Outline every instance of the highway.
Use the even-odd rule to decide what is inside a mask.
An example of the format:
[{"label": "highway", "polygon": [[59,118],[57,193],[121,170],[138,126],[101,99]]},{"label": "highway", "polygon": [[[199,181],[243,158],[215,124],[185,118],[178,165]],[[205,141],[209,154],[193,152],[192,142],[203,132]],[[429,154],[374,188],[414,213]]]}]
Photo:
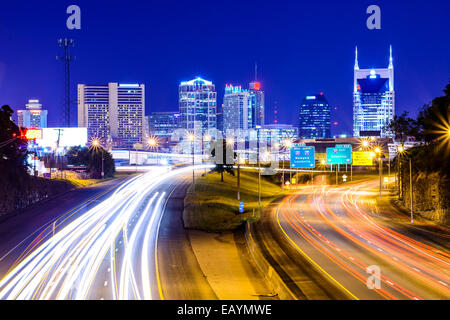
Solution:
[{"label": "highway", "polygon": [[[354,299],[373,300],[384,299],[395,300],[450,299],[450,262],[448,228],[438,242],[433,242],[414,231],[415,226],[408,226],[408,217],[404,216],[403,228],[397,228],[398,222],[390,224],[390,220],[402,216],[392,209],[392,212],[381,212],[377,205],[378,182],[372,180],[344,186],[317,186],[305,187],[299,192],[285,198],[272,209],[269,217],[271,228],[281,235],[277,242],[286,242],[290,248],[290,260],[295,258],[291,255],[296,255],[317,272],[318,280],[313,285],[318,287],[315,294],[310,294],[311,284],[295,280],[299,273],[303,274],[300,263],[286,270],[287,263],[282,267],[300,293],[298,298],[343,299]],[[371,279],[368,286],[368,268],[379,268],[381,277],[379,285]],[[267,232],[267,220],[265,229],[260,226],[260,232]],[[279,253],[272,253],[280,262]],[[335,294],[337,289],[346,297]],[[261,239],[268,242],[266,233]],[[328,285],[323,282],[326,278]]]},{"label": "highway", "polygon": [[[167,250],[161,251],[158,246],[167,246],[167,242],[173,238],[171,234],[181,223],[180,207],[170,209],[173,214],[164,215],[173,192],[184,193],[176,186],[186,185],[186,179],[192,176],[192,167],[171,170],[167,167],[156,167],[149,172],[132,178],[106,191],[80,215],[63,215],[32,234],[34,240],[20,243],[11,249],[16,251],[28,244],[0,282],[0,299],[74,299],[78,300],[91,299],[118,299],[122,300],[135,299],[160,299],[184,296],[190,298],[215,298],[187,249],[182,235],[178,235],[179,241],[173,248],[171,253]],[[180,292],[183,281],[172,291],[169,283],[174,281],[166,276],[168,264],[176,253],[181,258],[183,252],[186,262],[179,269],[171,267],[172,273],[185,274],[185,281],[191,282],[189,293]],[[163,235],[159,234],[161,225],[167,226],[162,229]],[[171,224],[170,219],[177,222]]]}]

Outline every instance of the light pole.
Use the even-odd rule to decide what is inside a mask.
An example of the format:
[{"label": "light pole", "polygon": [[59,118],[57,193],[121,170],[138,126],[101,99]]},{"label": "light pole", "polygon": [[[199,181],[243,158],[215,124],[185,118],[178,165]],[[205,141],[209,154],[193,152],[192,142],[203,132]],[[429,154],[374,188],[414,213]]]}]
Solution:
[{"label": "light pole", "polygon": [[382,190],[382,169],[381,154],[381,150],[378,146],[375,150],[375,151],[378,155],[379,167],[379,197],[381,200]]},{"label": "light pole", "polygon": [[410,156],[409,160],[410,178],[410,196],[411,214],[411,223],[414,223],[413,208],[413,191],[412,174],[412,160]]},{"label": "light pole", "polygon": [[101,176],[103,180],[104,178],[104,152],[103,148],[101,148],[102,152],[102,167]]},{"label": "light pole", "polygon": [[[204,135],[204,136],[202,140],[202,165],[204,161],[204,142],[210,142],[212,138],[211,135],[208,134]],[[206,175],[206,168],[205,166],[204,172]]]},{"label": "light pole", "polygon": [[260,141],[258,141],[257,153],[257,157],[258,175],[258,205],[260,208],[261,204],[261,177],[260,160],[260,147],[259,145]]},{"label": "light pole", "polygon": [[397,165],[398,183],[398,199],[400,199],[401,191],[401,182],[402,184],[401,177],[401,164],[400,157],[404,151],[404,149],[403,145],[398,147],[397,160]]},{"label": "light pole", "polygon": [[193,191],[195,194],[195,175],[194,168],[195,164],[194,151],[194,145],[195,135],[192,133],[191,132],[188,136],[188,139],[191,143],[192,161],[192,175]]},{"label": "light pole", "polygon": [[94,149],[96,149],[101,148],[102,154],[101,172],[101,178],[104,179],[104,150],[101,144],[99,139],[95,139],[92,141],[92,145]]},{"label": "light pole", "polygon": [[[292,141],[290,139],[286,139],[284,142],[284,146],[286,150],[287,149],[289,153],[292,146]],[[289,170],[290,168],[289,175],[289,181],[291,184],[292,174],[291,169],[291,165],[289,163]],[[284,163],[283,165],[283,184],[284,182]]]},{"label": "light pole", "polygon": [[158,166],[158,146],[159,146],[157,138],[151,137],[147,140],[147,144],[150,150],[155,150],[156,148],[156,163]]},{"label": "light pole", "polygon": [[[237,197],[238,201],[241,200],[240,188],[241,184],[241,159],[238,152],[238,165],[237,188]],[[233,157],[233,161],[234,159],[234,139],[232,138],[227,138],[227,145],[232,147]],[[228,151],[226,150],[222,151],[226,153]],[[227,159],[227,157],[224,158]]]}]

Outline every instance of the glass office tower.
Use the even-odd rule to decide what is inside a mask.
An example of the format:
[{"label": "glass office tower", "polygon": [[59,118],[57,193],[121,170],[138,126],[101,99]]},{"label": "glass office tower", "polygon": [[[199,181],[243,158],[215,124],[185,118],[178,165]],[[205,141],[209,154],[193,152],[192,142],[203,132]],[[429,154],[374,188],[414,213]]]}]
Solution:
[{"label": "glass office tower", "polygon": [[371,136],[388,137],[385,127],[393,118],[395,111],[394,71],[392,53],[392,46],[390,52],[389,64],[388,68],[364,69],[359,69],[358,60],[358,53],[357,48],[355,54],[354,79],[353,110],[353,133],[354,137]]},{"label": "glass office tower", "polygon": [[216,114],[217,112],[216,108],[217,94],[215,90],[215,85],[211,82],[201,78],[197,78],[191,81],[181,82],[179,89],[179,111],[181,115],[180,124],[180,128],[190,130],[188,131],[200,130],[203,132],[217,128]]},{"label": "glass office tower", "polygon": [[330,123],[331,112],[329,104],[322,92],[321,94],[306,96],[303,100],[300,106],[299,117],[299,138],[304,139],[331,138]]}]

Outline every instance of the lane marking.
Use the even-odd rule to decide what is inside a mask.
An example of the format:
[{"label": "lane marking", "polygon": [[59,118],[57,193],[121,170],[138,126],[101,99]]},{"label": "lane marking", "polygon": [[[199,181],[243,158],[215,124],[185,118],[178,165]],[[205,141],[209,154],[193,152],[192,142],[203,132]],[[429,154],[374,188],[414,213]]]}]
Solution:
[{"label": "lane marking", "polygon": [[277,208],[276,215],[278,224],[281,230],[287,238],[302,255],[303,255],[314,265],[329,278],[348,294],[355,300],[360,300],[356,296],[347,289],[321,267],[311,258],[290,238],[281,225],[281,223],[279,219],[279,212],[281,205]]}]

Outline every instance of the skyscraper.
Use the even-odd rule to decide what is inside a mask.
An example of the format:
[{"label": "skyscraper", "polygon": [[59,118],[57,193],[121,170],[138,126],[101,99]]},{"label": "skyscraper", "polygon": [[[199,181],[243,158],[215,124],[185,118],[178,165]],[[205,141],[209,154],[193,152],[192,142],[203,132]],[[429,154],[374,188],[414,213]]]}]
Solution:
[{"label": "skyscraper", "polygon": [[214,84],[211,82],[198,77],[198,78],[190,81],[182,82],[179,87],[179,111],[181,115],[180,128],[190,130],[188,131],[200,130],[199,134],[208,130],[217,128],[216,114],[217,110],[216,108],[217,96]]},{"label": "skyscraper", "polygon": [[179,126],[180,113],[176,112],[152,112],[148,117],[149,129],[150,135],[155,136],[162,139],[169,139],[175,131]]},{"label": "skyscraper", "polygon": [[246,130],[255,128],[255,118],[254,109],[252,109],[252,98],[249,90],[242,89],[241,86],[235,86],[227,84],[225,90],[223,108],[223,131],[226,135],[227,130],[239,130],[237,129]]},{"label": "skyscraper", "polygon": [[303,100],[300,106],[299,117],[299,137],[304,139],[331,138],[330,127],[330,119],[331,111],[328,102],[323,93],[307,96]]},{"label": "skyscraper", "polygon": [[354,137],[358,137],[367,135],[384,137],[388,136],[384,129],[385,125],[394,118],[395,111],[394,71],[392,53],[392,46],[390,52],[389,64],[388,68],[364,69],[359,69],[357,47],[355,53],[354,80],[353,109],[353,133]]},{"label": "skyscraper", "polygon": [[102,139],[104,143],[111,142],[113,146],[121,148],[132,149],[135,143],[143,144],[145,131],[144,127],[145,97],[145,88],[144,84],[127,84],[109,83],[106,85],[92,85],[78,84],[78,127],[88,127],[88,138],[96,137]]},{"label": "skyscraper", "polygon": [[42,109],[42,104],[39,103],[39,100],[29,100],[25,110],[18,110],[17,115],[18,113],[18,123],[19,127],[30,128],[47,128],[47,119],[48,111]]},{"label": "skyscraper", "polygon": [[254,110],[255,125],[259,127],[263,126],[265,123],[265,108],[264,95],[264,91],[261,90],[261,83],[256,81],[251,82],[249,86],[250,87],[249,91],[250,93],[252,109]]}]

